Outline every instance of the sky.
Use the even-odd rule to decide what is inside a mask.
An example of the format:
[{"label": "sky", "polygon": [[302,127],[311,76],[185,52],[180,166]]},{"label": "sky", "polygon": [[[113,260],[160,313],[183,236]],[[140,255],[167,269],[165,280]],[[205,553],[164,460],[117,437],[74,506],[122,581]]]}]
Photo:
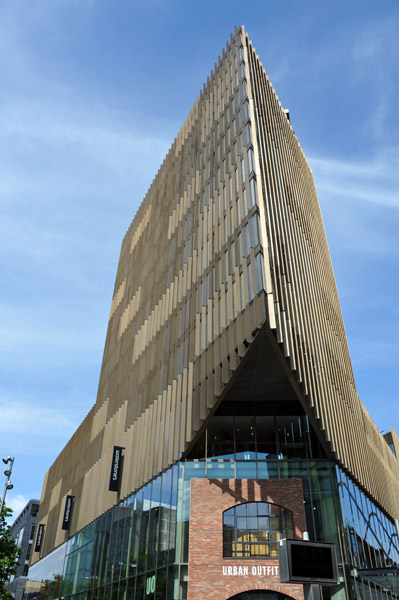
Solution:
[{"label": "sky", "polygon": [[121,240],[174,139],[235,25],[244,24],[283,106],[289,108],[293,127],[314,173],[337,283],[359,396],[381,430],[399,429],[399,407],[396,378],[399,350],[398,302],[399,284],[399,118],[399,3],[395,0],[359,0],[327,2],[309,0],[193,1],[183,0],[0,0],[0,456],[14,456],[13,489],[7,493],[7,502],[17,514],[30,498],[40,498],[44,475],[95,401]]}]

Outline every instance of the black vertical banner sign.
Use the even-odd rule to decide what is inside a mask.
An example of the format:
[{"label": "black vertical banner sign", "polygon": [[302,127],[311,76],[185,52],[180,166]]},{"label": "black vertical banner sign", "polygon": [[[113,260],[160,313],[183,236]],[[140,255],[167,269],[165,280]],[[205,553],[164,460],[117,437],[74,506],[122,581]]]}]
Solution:
[{"label": "black vertical banner sign", "polygon": [[110,477],[109,487],[109,491],[119,492],[122,468],[122,453],[123,447],[115,446],[114,445]]},{"label": "black vertical banner sign", "polygon": [[68,495],[67,494],[66,499],[62,525],[62,529],[64,530],[68,530],[69,528],[72,512],[73,502],[74,496]]},{"label": "black vertical banner sign", "polygon": [[37,534],[35,548],[35,552],[40,552],[42,544],[42,542],[44,534],[44,530],[45,526],[44,524],[40,524],[38,528],[38,532]]}]

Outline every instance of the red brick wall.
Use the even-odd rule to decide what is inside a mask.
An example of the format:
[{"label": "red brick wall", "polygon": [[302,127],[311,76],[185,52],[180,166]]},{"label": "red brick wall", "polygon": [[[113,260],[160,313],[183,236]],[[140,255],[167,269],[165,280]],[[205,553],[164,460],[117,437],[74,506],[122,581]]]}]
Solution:
[{"label": "red brick wall", "polygon": [[226,600],[240,592],[252,590],[267,590],[281,592],[297,600],[303,600],[303,586],[298,584],[281,584],[278,571],[278,559],[223,559],[223,512],[234,505],[246,502],[261,501],[277,504],[293,512],[295,536],[301,539],[306,526],[303,498],[302,481],[297,479],[247,480],[191,479],[190,523],[188,580],[188,600]]}]

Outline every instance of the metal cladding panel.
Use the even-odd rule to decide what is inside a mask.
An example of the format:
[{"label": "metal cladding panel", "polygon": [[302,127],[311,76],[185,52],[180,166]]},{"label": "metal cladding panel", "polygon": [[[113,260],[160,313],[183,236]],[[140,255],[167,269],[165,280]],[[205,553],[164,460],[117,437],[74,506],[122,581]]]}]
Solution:
[{"label": "metal cladding panel", "polygon": [[249,110],[256,128],[257,143],[254,147],[255,160],[259,161],[265,211],[265,224],[269,255],[270,274],[275,295],[274,308],[277,338],[281,345],[310,411],[331,451],[341,465],[393,516],[398,514],[399,484],[397,473],[397,461],[357,395],[342,315],[321,214],[311,170],[296,139],[289,121],[247,36],[245,34],[244,52],[248,67]]},{"label": "metal cladding panel", "polygon": [[[38,522],[47,523],[44,555],[67,538],[59,525],[66,493],[76,496],[69,532],[70,536],[174,462],[188,448],[241,363],[261,327],[269,327],[283,351],[309,410],[339,461],[393,516],[398,516],[398,478],[390,479],[397,463],[357,397],[331,263],[311,171],[286,116],[242,27],[231,37],[169,151],[123,240],[111,309],[96,404],[48,472],[43,490]],[[124,447],[125,466],[118,494],[108,491],[109,470],[114,445]]]}]

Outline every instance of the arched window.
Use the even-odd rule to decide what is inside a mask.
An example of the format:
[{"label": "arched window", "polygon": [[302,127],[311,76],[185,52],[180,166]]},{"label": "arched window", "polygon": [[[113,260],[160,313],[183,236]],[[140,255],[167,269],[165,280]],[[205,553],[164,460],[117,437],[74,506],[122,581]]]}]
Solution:
[{"label": "arched window", "polygon": [[223,558],[278,558],[277,543],[281,538],[294,538],[293,519],[292,512],[278,505],[264,502],[251,502],[235,506],[223,512]]}]

